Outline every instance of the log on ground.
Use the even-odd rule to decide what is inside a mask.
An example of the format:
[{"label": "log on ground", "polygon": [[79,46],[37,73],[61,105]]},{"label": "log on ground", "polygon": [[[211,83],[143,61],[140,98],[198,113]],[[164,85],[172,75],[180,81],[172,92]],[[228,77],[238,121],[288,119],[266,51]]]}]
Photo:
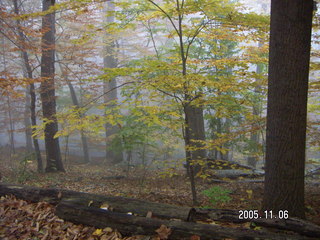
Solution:
[{"label": "log on ground", "polygon": [[0,184],[0,196],[9,195],[11,194],[17,197],[17,198],[33,202],[45,201],[55,205],[62,201],[70,202],[85,206],[91,206],[100,208],[102,205],[111,209],[115,212],[124,213],[131,212],[140,216],[146,216],[151,211],[153,216],[155,217],[167,219],[180,219],[184,221],[189,221],[189,215],[191,208],[187,207],[181,207],[173,205],[152,202],[130,198],[115,196],[110,196],[93,194],[68,190],[52,188],[47,189],[30,186],[7,184]]},{"label": "log on ground", "polygon": [[267,219],[263,218],[253,219],[239,219],[239,211],[235,210],[225,209],[206,209],[196,208],[191,210],[190,215],[190,219],[193,219],[193,221],[209,219],[216,221],[227,222],[241,223],[248,222],[254,223],[255,225],[283,230],[287,230],[295,232],[305,236],[314,237],[320,239],[320,226],[302,219],[289,217],[288,219]]},{"label": "log on ground", "polygon": [[263,231],[259,231],[248,229],[244,229],[232,228],[215,225],[196,223],[191,222],[163,220],[129,215],[105,210],[93,207],[88,207],[61,201],[56,208],[56,213],[60,218],[79,224],[83,224],[93,226],[97,228],[101,228],[110,227],[117,230],[125,236],[130,235],[155,235],[157,229],[162,225],[164,225],[172,230],[169,239],[183,239],[185,238],[190,239],[191,236],[195,235],[199,236],[202,240],[209,239],[248,239],[246,240],[255,239],[291,239],[296,240],[311,239],[306,237],[292,235],[271,233]]}]

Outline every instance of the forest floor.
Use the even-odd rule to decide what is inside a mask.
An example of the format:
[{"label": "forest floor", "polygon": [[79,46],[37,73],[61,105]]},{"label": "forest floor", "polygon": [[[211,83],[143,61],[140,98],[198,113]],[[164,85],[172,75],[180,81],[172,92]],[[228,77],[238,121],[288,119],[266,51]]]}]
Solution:
[{"label": "forest floor", "polygon": [[[2,182],[17,183],[45,188],[60,188],[98,194],[119,196],[142,199],[155,202],[172,204],[182,206],[192,206],[192,199],[190,191],[190,183],[185,176],[183,171],[177,171],[172,177],[172,172],[168,173],[157,170],[149,170],[139,167],[130,169],[129,173],[122,168],[109,168],[104,166],[85,164],[73,164],[66,167],[66,173],[52,173],[40,174],[35,172],[35,166],[21,167],[12,168],[9,164],[4,164],[0,162],[0,167],[2,175]],[[30,216],[27,218],[13,210],[18,207],[24,209],[41,223],[36,224],[32,231],[39,230],[40,225],[46,225],[42,216],[51,216],[52,221],[56,223],[53,232],[48,230],[43,231],[41,237],[33,239],[53,239],[54,234],[61,237],[55,239],[73,239],[74,236],[79,236],[74,239],[121,239],[120,234],[109,229],[101,231],[93,228],[71,224],[54,217],[54,208],[46,203],[32,204],[13,198],[8,197],[1,199],[0,206],[0,214],[1,218],[5,216],[0,224],[0,228],[14,222],[19,223],[16,228],[12,227],[0,231],[0,238],[7,239],[20,239],[14,237],[18,228],[30,226]],[[250,210],[259,209],[263,195],[263,183],[240,183],[235,180],[225,183],[208,183],[208,180],[199,179],[197,182],[197,189],[199,201],[199,206],[209,206],[213,208],[233,209],[238,210],[246,209]],[[320,225],[320,178],[307,178],[306,193],[307,220]],[[213,207],[210,203],[208,197],[203,194],[203,190],[209,189],[214,186],[219,186],[223,189],[227,189],[231,190],[229,195],[232,199],[228,202],[217,202]],[[137,237],[123,239],[143,239]],[[9,230],[11,237],[7,236]],[[23,234],[30,234],[30,231]],[[38,211],[42,211],[41,215]],[[19,220],[19,216],[23,218]]]}]

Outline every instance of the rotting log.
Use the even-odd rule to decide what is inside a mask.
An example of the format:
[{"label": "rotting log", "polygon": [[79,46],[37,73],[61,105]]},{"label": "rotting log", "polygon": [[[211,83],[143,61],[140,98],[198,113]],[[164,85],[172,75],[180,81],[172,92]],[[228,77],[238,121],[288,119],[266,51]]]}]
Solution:
[{"label": "rotting log", "polygon": [[239,180],[235,179],[225,180],[210,178],[208,181],[207,179],[208,183],[213,184],[224,184],[228,183],[226,184],[235,183],[264,183],[264,179],[243,179]]},{"label": "rotting log", "polygon": [[55,205],[59,204],[61,201],[72,204],[87,207],[89,206],[99,208],[108,205],[110,210],[111,208],[114,213],[126,213],[130,212],[136,215],[143,217],[147,216],[148,212],[152,212],[152,217],[164,219],[180,219],[183,221],[187,221],[194,222],[209,219],[214,221],[240,223],[251,222],[257,225],[277,229],[288,230],[307,236],[320,238],[320,226],[314,224],[300,219],[290,218],[286,220],[254,219],[239,219],[239,211],[227,209],[207,209],[183,207],[165,204],[151,202],[135,199],[122,197],[106,196],[61,189],[50,188],[46,189],[36,187],[10,184],[0,184],[0,196],[9,195],[13,195],[20,199],[21,199],[33,202],[45,201]]},{"label": "rotting log", "polygon": [[282,230],[292,231],[303,235],[320,239],[320,226],[315,224],[298,218],[278,219],[267,219],[263,218],[253,219],[239,219],[239,211],[235,210],[225,209],[209,209],[193,208],[190,213],[190,218],[194,221],[209,219],[216,221],[225,222],[230,222],[239,223],[250,222],[256,225],[256,226],[260,226],[279,229]]},{"label": "rotting log", "polygon": [[46,201],[56,206],[61,201],[71,202],[79,205],[97,207],[106,206],[114,212],[125,213],[131,212],[140,216],[146,216],[150,210],[154,217],[168,219],[180,219],[184,221],[189,221],[190,207],[181,207],[173,205],[152,202],[130,198],[115,196],[105,196],[94,194],[61,189],[49,188],[47,189],[29,186],[6,184],[0,184],[0,196],[9,195],[11,194],[17,197],[17,198],[33,202]]},{"label": "rotting log", "polygon": [[284,234],[279,234],[262,231],[258,231],[249,229],[245,229],[225,227],[217,225],[205,224],[191,222],[163,220],[129,215],[105,210],[93,207],[82,206],[63,201],[58,204],[56,208],[56,213],[60,218],[79,224],[83,224],[92,226],[99,228],[111,227],[112,229],[116,229],[125,236],[128,235],[154,235],[156,230],[162,225],[164,225],[172,230],[169,239],[190,239],[191,236],[195,235],[199,236],[202,240],[209,239],[244,239],[248,240],[252,239],[297,239],[301,240],[310,238],[300,236]]}]

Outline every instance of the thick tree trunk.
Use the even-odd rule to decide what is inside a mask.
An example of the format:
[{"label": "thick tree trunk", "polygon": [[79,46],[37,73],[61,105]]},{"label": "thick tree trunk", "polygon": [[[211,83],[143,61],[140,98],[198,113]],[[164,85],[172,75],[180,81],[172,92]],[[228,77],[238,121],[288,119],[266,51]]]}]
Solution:
[{"label": "thick tree trunk", "polygon": [[196,163],[197,160],[201,161],[206,159],[206,150],[204,149],[205,133],[204,126],[203,111],[202,107],[197,107],[189,105],[187,105],[184,109],[185,116],[186,122],[186,127],[185,125],[186,130],[185,139],[186,137],[190,148],[191,148],[190,153],[191,161],[194,161],[195,165],[195,171],[198,172],[199,170]]},{"label": "thick tree trunk", "polygon": [[304,181],[306,137],[307,98],[308,90],[308,80],[310,53],[313,1],[311,0],[272,0],[271,9],[271,24],[270,43],[269,66],[268,101],[267,112],[267,137],[265,186],[263,204],[263,209],[274,210],[288,210],[290,216],[305,217],[304,196]]},{"label": "thick tree trunk", "polygon": [[190,104],[184,106],[185,121],[184,132],[185,144],[186,158],[186,162],[187,172],[190,179],[191,185],[191,189],[193,200],[193,204],[197,206],[197,197],[195,181],[195,176],[200,170],[200,166],[196,161],[205,161],[206,157],[206,151],[203,147],[203,141],[205,141],[204,124],[203,113],[203,109],[200,107],[191,106]]},{"label": "thick tree trunk", "polygon": [[[118,126],[113,126],[110,124],[106,124],[105,128],[106,130],[106,158],[109,162],[114,163],[119,163],[123,161],[123,153],[120,149],[120,152],[110,148],[110,144],[114,136],[119,130]],[[104,68],[117,68],[117,60],[115,56],[116,53],[115,48],[115,41],[111,35],[107,33],[106,38],[106,43],[104,61]],[[113,108],[116,103],[110,104],[110,102],[117,102],[117,88],[116,90],[117,82],[115,78],[110,81],[104,82],[104,86],[103,88],[104,92],[111,91],[107,94],[105,94],[104,101],[107,105],[107,108]],[[114,15],[115,7],[113,1],[106,2],[107,6],[106,11],[108,15],[105,21],[110,24],[114,22]]]},{"label": "thick tree trunk", "polygon": [[[56,100],[55,91],[54,76],[55,72],[54,68],[55,56],[55,13],[54,12],[47,14],[42,17],[42,29],[43,33],[42,40],[41,73],[42,80],[41,85],[41,96],[43,116],[44,120],[45,119],[49,121],[45,124],[44,135],[45,133],[45,141],[46,155],[47,161],[46,172],[64,171],[61,155],[59,143],[59,139],[54,137],[58,130],[58,125],[56,115]],[[56,0],[43,0],[43,11],[49,10],[51,6],[54,6]]]}]

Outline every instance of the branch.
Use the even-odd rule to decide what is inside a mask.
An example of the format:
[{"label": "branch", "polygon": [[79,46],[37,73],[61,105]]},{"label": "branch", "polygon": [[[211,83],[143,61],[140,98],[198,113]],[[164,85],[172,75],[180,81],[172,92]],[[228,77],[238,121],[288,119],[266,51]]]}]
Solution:
[{"label": "branch", "polygon": [[172,19],[166,11],[165,11],[157,4],[152,0],[146,0],[148,1],[158,8],[162,13],[164,13],[171,23],[175,30],[178,35],[179,37],[180,35],[180,33],[173,21]]},{"label": "branch", "polygon": [[199,34],[202,30],[210,21],[208,21],[205,23],[200,25],[195,32],[192,38],[189,42],[187,46],[186,54],[186,58],[188,58],[188,55],[191,44],[193,43],[195,39]]},{"label": "branch", "polygon": [[153,48],[154,47],[158,60],[160,57],[160,56],[156,45],[152,31],[152,28],[151,28],[149,20],[147,22],[147,29],[149,30],[151,39],[153,44]]},{"label": "branch", "polygon": [[134,83],[134,81],[130,81],[132,82],[128,82],[121,84],[120,85],[113,88],[94,98],[85,104],[79,107],[82,108],[86,107],[90,104],[96,101],[100,98],[111,92],[116,89],[128,84]]},{"label": "branch", "polygon": [[158,91],[164,94],[173,98],[177,100],[178,99],[181,103],[182,101],[182,99],[176,95],[175,94],[171,94],[158,88],[151,84],[152,88],[153,87]]}]

